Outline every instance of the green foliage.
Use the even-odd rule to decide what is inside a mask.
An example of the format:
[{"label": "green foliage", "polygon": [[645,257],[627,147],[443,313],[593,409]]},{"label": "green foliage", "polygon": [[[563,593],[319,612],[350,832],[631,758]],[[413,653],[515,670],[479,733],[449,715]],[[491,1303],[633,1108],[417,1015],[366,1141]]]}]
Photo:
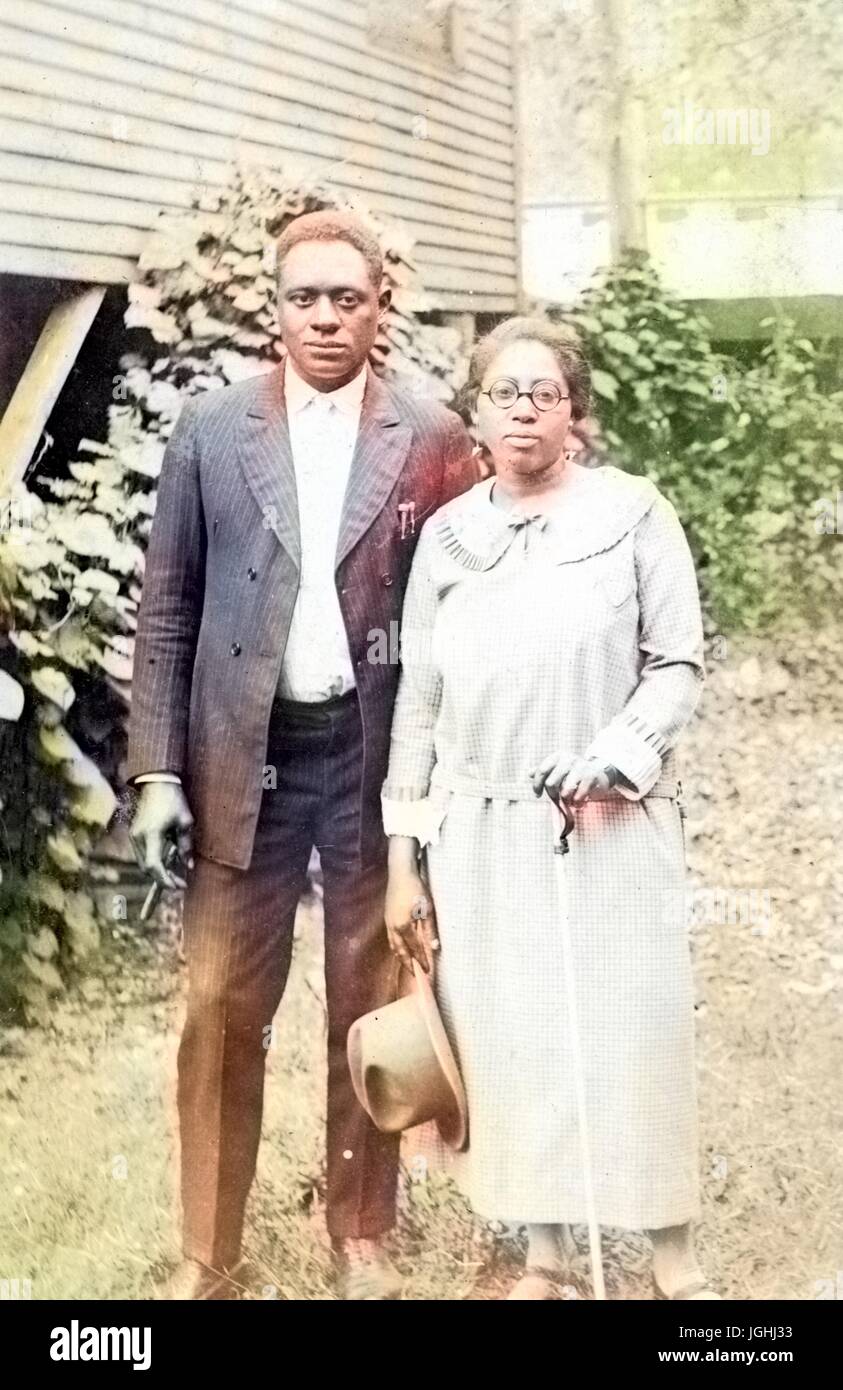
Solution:
[{"label": "green foliage", "polygon": [[786,320],[764,322],[772,335],[757,364],[749,367],[714,348],[706,320],[666,292],[650,262],[639,253],[629,253],[617,266],[601,274],[573,311],[561,316],[579,328],[593,366],[595,405],[609,451],[623,468],[650,476],[677,506],[696,554],[709,620],[718,631],[762,630],[826,621],[838,612],[843,596],[843,553],[836,525],[843,531],[843,498],[839,517],[836,510],[838,488],[843,487],[843,391],[825,392],[818,379],[818,350]]},{"label": "green foliage", "polygon": [[[350,206],[344,195],[324,184],[291,185],[278,173],[240,168],[229,191],[204,198],[190,214],[163,218],[140,257],[138,281],[130,287],[126,326],[145,328],[168,352],[150,365],[151,383],[133,381],[130,392],[154,416],[160,414],[164,394],[169,415],[178,407],[173,390],[196,393],[235,381],[276,364],[283,352],[276,316],[275,241],[289,221],[306,212]],[[422,323],[418,316],[431,308],[412,262],[413,243],[404,230],[365,213],[355,203],[355,212],[370,224],[384,251],[385,273],[392,292],[392,303],[372,361],[378,370],[401,379],[410,388],[449,401],[462,380],[459,332]],[[149,385],[156,387],[150,400]]]},{"label": "green foliage", "polygon": [[22,1001],[30,1018],[45,1017],[50,997],[63,989],[67,965],[84,960],[98,945],[99,929],[94,902],[86,890],[86,863],[96,837],[107,827],[117,807],[117,798],[99,764],[110,762],[99,748],[110,719],[122,706],[119,681],[128,675],[128,645],[134,624],[135,598],[119,593],[127,575],[135,574],[141,555],[103,515],[44,502],[21,486],[12,495],[7,522],[0,530],[0,616],[7,634],[0,642],[0,741],[2,756],[0,782],[5,850],[0,885],[0,1006],[7,1008]]}]

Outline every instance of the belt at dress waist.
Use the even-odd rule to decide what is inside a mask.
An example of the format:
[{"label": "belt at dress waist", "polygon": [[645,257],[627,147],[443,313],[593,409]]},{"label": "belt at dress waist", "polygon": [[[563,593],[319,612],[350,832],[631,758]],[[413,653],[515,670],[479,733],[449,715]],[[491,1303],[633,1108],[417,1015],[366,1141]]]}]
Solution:
[{"label": "belt at dress waist", "polygon": [[[521,801],[536,801],[529,779],[525,778],[523,783],[483,781],[448,770],[437,764],[432,771],[430,782],[430,792],[442,791],[494,800]],[[678,800],[681,796],[681,785],[676,777],[662,773],[653,786],[641,799],[660,797]]]}]

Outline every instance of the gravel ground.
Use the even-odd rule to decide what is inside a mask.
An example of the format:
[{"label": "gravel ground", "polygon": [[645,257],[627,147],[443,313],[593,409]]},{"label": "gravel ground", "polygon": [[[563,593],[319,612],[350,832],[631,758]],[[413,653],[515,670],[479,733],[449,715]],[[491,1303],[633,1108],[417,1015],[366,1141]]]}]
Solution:
[{"label": "gravel ground", "polygon": [[[843,982],[843,876],[839,856],[843,810],[843,699],[835,675],[836,632],[763,642],[712,641],[708,690],[684,744],[690,918],[696,971],[704,1213],[698,1239],[705,1266],[727,1299],[843,1298],[840,1083]],[[167,917],[146,935],[123,931],[108,945],[95,970],[58,1003],[50,1026],[0,1035],[0,1158],[6,1180],[0,1191],[0,1278],[30,1279],[33,1298],[144,1298],[177,1254],[173,1077],[183,981],[175,934]],[[322,1216],[323,1028],[318,901],[301,907],[296,961],[269,1060],[264,1142],[249,1217],[252,1298],[331,1299],[330,1266]],[[480,1228],[445,1179],[404,1182],[397,1250],[410,1300],[499,1298],[517,1267],[519,1244],[511,1232]],[[649,1298],[648,1242],[637,1233],[607,1232],[604,1243],[609,1297]],[[569,1297],[589,1297],[585,1232],[575,1229],[568,1277]]]}]

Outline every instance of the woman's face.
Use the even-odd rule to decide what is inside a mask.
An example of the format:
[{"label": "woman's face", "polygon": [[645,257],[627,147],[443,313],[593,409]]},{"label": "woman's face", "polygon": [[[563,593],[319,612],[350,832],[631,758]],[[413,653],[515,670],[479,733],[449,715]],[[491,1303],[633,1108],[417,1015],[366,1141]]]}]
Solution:
[{"label": "woman's face", "polygon": [[[571,419],[571,406],[568,385],[552,350],[538,341],[524,340],[505,345],[491,363],[483,377],[476,409],[476,424],[480,438],[490,453],[497,473],[509,472],[524,476],[540,474],[561,458]],[[539,410],[528,394],[520,394],[514,402],[503,408],[492,401],[486,392],[502,380],[516,384],[519,393],[526,393],[550,384],[558,388],[563,398],[551,409]]]}]

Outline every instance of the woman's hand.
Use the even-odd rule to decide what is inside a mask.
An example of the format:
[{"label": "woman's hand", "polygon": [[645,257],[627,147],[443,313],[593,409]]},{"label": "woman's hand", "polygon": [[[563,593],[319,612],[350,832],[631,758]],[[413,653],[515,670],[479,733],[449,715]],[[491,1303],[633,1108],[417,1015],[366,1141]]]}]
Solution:
[{"label": "woman's hand", "polygon": [[618,779],[616,768],[603,766],[598,761],[567,755],[553,754],[542,762],[531,775],[534,793],[539,797],[545,789],[554,800],[563,800],[570,805],[576,806],[585,804],[588,800],[601,800],[609,797]]},{"label": "woman's hand", "polygon": [[432,902],[428,888],[416,870],[403,868],[398,869],[390,868],[385,905],[385,919],[390,948],[408,970],[412,971],[412,959],[416,959],[428,974],[433,970],[433,954],[439,947]]}]

